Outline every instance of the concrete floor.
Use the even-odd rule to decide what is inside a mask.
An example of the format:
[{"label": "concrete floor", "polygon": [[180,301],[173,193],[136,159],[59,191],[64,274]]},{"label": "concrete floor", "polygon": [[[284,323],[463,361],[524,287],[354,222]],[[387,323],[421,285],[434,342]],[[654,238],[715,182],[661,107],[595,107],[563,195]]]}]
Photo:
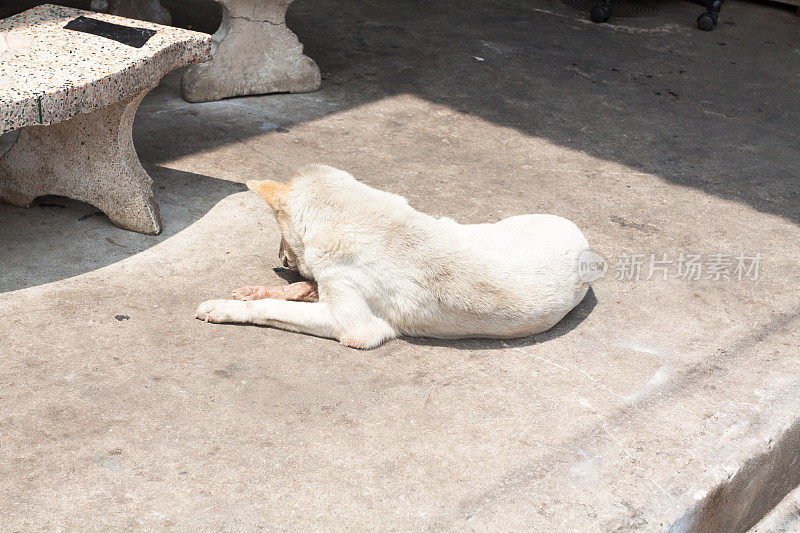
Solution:
[{"label": "concrete floor", "polygon": [[[179,72],[171,74],[144,101],[137,116],[134,140],[143,163],[153,177],[166,231],[154,238],[116,229],[90,205],[51,197],[26,210],[0,205],[0,511],[4,530],[66,529],[279,530],[311,529],[452,530],[687,530],[702,524],[710,531],[746,530],[800,483],[799,257],[800,19],[778,5],[730,2],[713,33],[694,29],[698,5],[661,1],[657,17],[590,24],[584,14],[553,0],[429,2],[414,0],[355,2],[298,0],[289,12],[289,23],[323,71],[323,88],[315,93],[244,98],[190,105],[178,97]],[[512,341],[398,339],[372,351],[354,351],[330,341],[272,329],[205,324],[191,318],[198,303],[248,283],[275,283],[279,232],[263,201],[240,184],[250,178],[283,179],[298,165],[320,161],[348,170],[368,184],[404,195],[417,209],[471,223],[531,212],[556,213],[577,222],[595,249],[613,262],[628,253],[762,254],[758,281],[619,281],[609,274],[562,324],[540,336]],[[770,528],[789,528],[797,522],[796,497],[769,518]]]}]

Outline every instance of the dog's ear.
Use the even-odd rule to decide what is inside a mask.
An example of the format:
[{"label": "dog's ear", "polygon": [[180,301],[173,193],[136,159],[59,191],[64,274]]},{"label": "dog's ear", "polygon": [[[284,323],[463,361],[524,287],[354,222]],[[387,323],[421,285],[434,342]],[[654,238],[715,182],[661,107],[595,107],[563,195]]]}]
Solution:
[{"label": "dog's ear", "polygon": [[265,199],[270,206],[275,210],[279,209],[285,200],[285,196],[290,190],[290,186],[287,184],[269,180],[260,181],[252,180],[246,182],[247,187],[256,192]]}]

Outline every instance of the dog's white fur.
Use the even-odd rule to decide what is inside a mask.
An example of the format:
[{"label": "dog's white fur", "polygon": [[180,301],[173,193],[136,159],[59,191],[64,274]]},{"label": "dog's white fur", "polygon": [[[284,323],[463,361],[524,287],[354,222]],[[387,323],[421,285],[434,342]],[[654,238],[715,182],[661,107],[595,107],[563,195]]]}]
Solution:
[{"label": "dog's white fur", "polygon": [[[301,274],[318,282],[319,302],[300,302],[269,299],[251,301],[211,300],[200,305],[196,317],[211,322],[228,322],[264,325],[336,339],[350,347],[371,348],[400,335],[446,338],[480,337],[513,338],[543,332],[557,323],[584,298],[589,286],[578,277],[577,256],[589,247],[586,238],[572,222],[554,215],[520,215],[491,224],[461,225],[446,217],[438,219],[414,210],[403,197],[371,188],[355,180],[349,173],[326,166],[316,165],[303,168],[288,186],[272,182],[248,182],[249,186],[265,196],[275,212],[285,244]],[[274,189],[268,195],[263,192],[267,183]]]}]

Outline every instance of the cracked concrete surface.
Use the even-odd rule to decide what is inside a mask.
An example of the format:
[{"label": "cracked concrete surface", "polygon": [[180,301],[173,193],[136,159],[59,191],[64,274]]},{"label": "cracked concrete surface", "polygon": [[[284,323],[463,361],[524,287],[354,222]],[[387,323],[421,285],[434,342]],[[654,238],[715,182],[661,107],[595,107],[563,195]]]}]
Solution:
[{"label": "cracked concrete surface", "polygon": [[237,16],[231,15],[231,18],[247,20],[247,21],[252,22],[266,23],[275,26],[286,26],[285,21],[280,21],[276,22],[268,19],[257,19],[249,17],[243,16]]},{"label": "cracked concrete surface", "polygon": [[[0,204],[0,440],[0,513],[9,529],[200,529],[669,530],[743,530],[767,514],[757,531],[791,530],[796,520],[797,447],[793,445],[800,412],[798,226],[798,21],[788,9],[744,2],[725,4],[718,28],[709,34],[695,30],[696,4],[660,2],[658,16],[597,26],[561,3],[535,2],[296,2],[288,20],[324,73],[321,91],[188,104],[178,97],[179,73],[171,75],[141,103],[134,127],[135,147],[152,178],[164,225],[162,236],[148,237],[116,229],[92,206],[49,196],[27,211]],[[614,265],[630,254],[762,254],[758,280],[616,280],[612,270],[562,323],[544,335],[513,341],[399,339],[370,352],[353,351],[330,341],[272,329],[204,324],[191,318],[197,303],[248,283],[277,283],[278,228],[261,200],[241,185],[249,178],[280,179],[309,161],[342,167],[374,186],[404,195],[418,209],[471,223],[529,212],[551,212],[575,220],[596,250]]]}]

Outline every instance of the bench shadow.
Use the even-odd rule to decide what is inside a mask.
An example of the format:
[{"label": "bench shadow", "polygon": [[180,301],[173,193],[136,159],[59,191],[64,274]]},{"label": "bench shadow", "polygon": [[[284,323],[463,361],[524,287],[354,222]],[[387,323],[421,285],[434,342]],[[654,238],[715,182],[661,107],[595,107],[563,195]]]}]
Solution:
[{"label": "bench shadow", "polygon": [[[153,143],[155,161],[165,161],[266,134],[258,126],[269,122],[287,132],[294,126],[402,94],[410,95],[501,126],[512,128],[534,138],[596,159],[599,173],[608,161],[625,167],[624,174],[649,174],[677,187],[686,187],[800,223],[797,135],[798,107],[786,74],[799,66],[800,57],[788,43],[793,29],[789,13],[753,3],[726,6],[720,26],[713,32],[698,31],[692,22],[699,12],[695,4],[676,2],[663,5],[657,18],[618,19],[612,28],[588,22],[588,13],[557,4],[514,2],[423,2],[419,0],[345,3],[317,0],[293,3],[287,13],[287,24],[299,37],[305,53],[320,65],[323,80],[320,91],[311,95],[275,95],[250,97],[209,104],[199,104],[171,116],[181,120],[193,142],[180,145],[177,152],[160,152]],[[766,28],[766,20],[776,20],[766,41],[736,27],[748,18],[752,28]],[[228,126],[221,119],[222,109],[238,118]],[[206,27],[213,27],[214,13],[208,10]]]},{"label": "bench shadow", "polygon": [[125,259],[165,241],[198,220],[220,201],[230,195],[247,189],[243,184],[157,166],[149,166],[147,170],[153,179],[154,196],[160,207],[164,229],[159,236],[144,235],[115,227],[102,212],[92,205],[58,196],[39,197],[29,209],[0,204],[0,293],[27,288],[79,275]]},{"label": "bench shadow", "polygon": [[542,333],[521,338],[509,339],[438,339],[423,337],[402,337],[402,339],[411,344],[424,346],[453,348],[472,351],[476,350],[516,348],[529,346],[549,341],[562,336],[572,331],[586,319],[596,306],[598,302],[591,286],[583,300],[552,328]]},{"label": "bench shadow", "polygon": [[[160,95],[172,95],[171,101],[149,104],[162,125],[165,120],[180,121],[180,136],[193,141],[170,146],[157,136],[143,141],[151,161],[162,163],[264,134],[272,122],[277,136],[297,125],[405,93],[595,158],[601,171],[603,160],[625,166],[626,172],[650,174],[678,187],[687,187],[800,223],[797,133],[798,110],[795,89],[786,76],[800,65],[800,57],[791,45],[793,14],[753,2],[726,5],[720,26],[713,32],[701,32],[692,26],[699,10],[691,3],[666,3],[656,18],[620,19],[613,26],[588,23],[587,13],[561,5],[518,2],[424,2],[417,0],[342,3],[325,0],[293,3],[287,13],[287,24],[298,36],[306,54],[320,65],[323,79],[321,90],[311,95],[267,95],[203,104],[188,104],[177,97],[179,76],[173,76]],[[212,32],[219,22],[219,9],[212,0],[163,0],[172,11],[176,24]],[[42,1],[24,0],[0,7],[0,16],[20,11]],[[87,0],[58,0],[63,4],[86,8]],[[743,33],[736,27],[747,19],[750,29]],[[766,40],[756,37],[759,31],[771,32]]]}]

